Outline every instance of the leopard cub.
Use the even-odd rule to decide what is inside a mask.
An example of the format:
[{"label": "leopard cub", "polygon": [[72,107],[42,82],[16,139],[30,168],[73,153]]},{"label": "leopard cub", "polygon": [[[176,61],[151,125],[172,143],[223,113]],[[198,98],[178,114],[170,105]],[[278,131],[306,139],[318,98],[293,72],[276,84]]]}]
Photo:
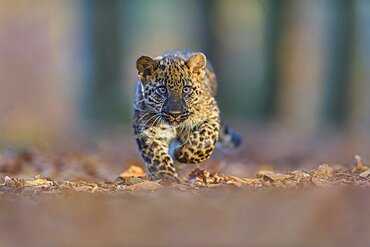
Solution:
[{"label": "leopard cub", "polygon": [[[220,114],[215,98],[217,86],[216,77],[212,67],[207,61],[204,54],[187,51],[176,51],[152,58],[144,55],[138,59],[136,65],[138,72],[138,78],[136,86],[133,115],[133,127],[139,149],[148,169],[151,179],[171,178],[177,180],[177,174],[174,161],[185,163],[200,163],[210,157],[218,141],[226,148],[234,148],[240,145],[241,136],[230,128],[220,125]],[[172,145],[176,141],[180,145],[171,153]]]}]

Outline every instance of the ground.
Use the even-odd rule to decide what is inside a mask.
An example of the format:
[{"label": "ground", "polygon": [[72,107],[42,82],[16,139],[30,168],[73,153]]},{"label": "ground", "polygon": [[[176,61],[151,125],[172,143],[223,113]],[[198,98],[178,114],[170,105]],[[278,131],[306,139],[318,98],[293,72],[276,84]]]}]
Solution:
[{"label": "ground", "polygon": [[98,152],[86,153],[73,151],[59,152],[4,149],[0,154],[0,246],[52,246],[221,246],[366,246],[370,239],[370,225],[368,218],[370,211],[370,172],[367,161],[356,155],[344,164],[311,161],[308,166],[305,158],[297,166],[269,163],[243,164],[243,153],[227,156],[216,153],[213,158],[204,165],[181,168],[182,183],[174,183],[168,180],[148,181],[142,161],[138,159],[124,159],[114,165],[107,158],[115,155]]}]

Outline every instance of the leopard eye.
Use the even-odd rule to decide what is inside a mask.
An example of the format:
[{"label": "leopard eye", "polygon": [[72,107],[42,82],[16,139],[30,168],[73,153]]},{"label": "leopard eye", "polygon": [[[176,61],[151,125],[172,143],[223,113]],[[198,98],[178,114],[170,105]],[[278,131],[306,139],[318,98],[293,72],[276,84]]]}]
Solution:
[{"label": "leopard eye", "polygon": [[190,86],[186,86],[182,88],[184,89],[182,90],[184,94],[190,94],[192,92],[193,88]]},{"label": "leopard eye", "polygon": [[167,88],[164,86],[160,86],[156,88],[156,92],[162,95],[165,95],[167,92]]}]

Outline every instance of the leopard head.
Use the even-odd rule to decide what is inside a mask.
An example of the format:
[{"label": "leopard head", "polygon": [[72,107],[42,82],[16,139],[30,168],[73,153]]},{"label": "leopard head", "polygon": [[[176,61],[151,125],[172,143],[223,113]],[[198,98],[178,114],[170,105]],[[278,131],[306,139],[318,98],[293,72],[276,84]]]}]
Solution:
[{"label": "leopard head", "polygon": [[176,126],[187,120],[196,110],[195,106],[198,104],[202,96],[202,83],[204,79],[206,63],[206,58],[204,54],[200,53],[196,53],[187,60],[171,55],[162,57],[158,57],[153,59],[147,56],[143,56],[138,59],[136,65],[141,83],[141,89],[143,97],[143,101],[148,109],[160,117],[168,124]]}]

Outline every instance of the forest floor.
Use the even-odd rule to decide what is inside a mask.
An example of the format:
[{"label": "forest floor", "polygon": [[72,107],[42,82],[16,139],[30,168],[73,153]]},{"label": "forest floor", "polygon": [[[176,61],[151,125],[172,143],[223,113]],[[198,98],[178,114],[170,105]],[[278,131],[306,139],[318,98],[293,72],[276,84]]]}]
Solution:
[{"label": "forest floor", "polygon": [[[0,172],[5,175],[0,178],[0,195],[4,198],[22,196],[31,198],[42,194],[59,196],[71,192],[102,193],[131,192],[149,192],[164,189],[179,191],[191,191],[195,193],[204,190],[226,188],[261,191],[262,190],[281,189],[296,190],[319,187],[323,188],[337,186],[347,186],[370,187],[370,168],[365,165],[360,156],[355,156],[356,160],[353,167],[348,168],[323,164],[314,169],[308,170],[297,170],[280,173],[269,170],[260,170],[252,177],[239,177],[216,172],[211,172],[199,167],[195,167],[185,176],[178,183],[167,179],[155,181],[150,181],[146,175],[143,167],[132,165],[111,181],[100,178],[110,172],[103,169],[108,167],[102,164],[96,157],[86,156],[72,156],[56,159],[39,157],[27,152],[14,155],[6,155],[0,156]],[[33,178],[24,174],[34,174]],[[42,175],[46,173],[53,177]],[[14,174],[9,176],[4,174]]]},{"label": "forest floor", "polygon": [[145,174],[145,169],[140,159],[130,158],[113,165],[100,153],[91,154],[74,152],[56,153],[6,150],[0,153],[0,246],[55,246],[327,246],[366,246],[370,240],[370,223],[368,219],[370,214],[370,170],[367,161],[355,154],[353,160],[344,164],[319,163],[303,161],[295,166],[270,163],[252,163],[249,167],[241,157],[252,154],[241,153],[233,159],[217,154],[204,165],[180,168],[181,183],[175,183],[169,180],[149,181]]}]

